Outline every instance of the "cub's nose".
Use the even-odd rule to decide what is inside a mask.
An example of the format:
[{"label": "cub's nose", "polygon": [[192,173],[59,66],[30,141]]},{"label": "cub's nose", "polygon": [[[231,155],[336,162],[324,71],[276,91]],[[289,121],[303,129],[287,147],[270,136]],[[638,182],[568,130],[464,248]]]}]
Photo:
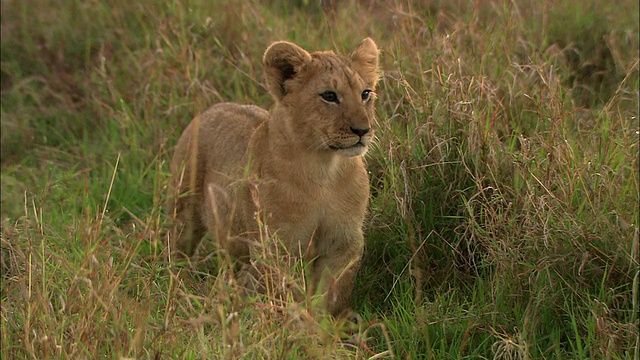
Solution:
[{"label": "cub's nose", "polygon": [[364,135],[370,131],[370,128],[362,128],[350,127],[350,130],[355,134],[359,136],[363,136]]}]

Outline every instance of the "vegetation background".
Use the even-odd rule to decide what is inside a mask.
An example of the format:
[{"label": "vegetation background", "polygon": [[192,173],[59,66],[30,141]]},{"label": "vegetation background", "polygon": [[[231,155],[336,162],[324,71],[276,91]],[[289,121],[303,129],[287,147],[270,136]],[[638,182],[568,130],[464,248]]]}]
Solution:
[{"label": "vegetation background", "polygon": [[[389,0],[331,1],[159,1],[1,0],[1,242],[1,358],[156,358],[208,359],[212,358],[593,359],[638,359],[638,83],[639,6],[636,0],[452,1]],[[365,261],[358,277],[354,307],[363,318],[357,329],[319,314],[312,299],[302,304],[238,297],[231,274],[233,267],[215,248],[192,267],[178,267],[166,261],[165,232],[172,220],[163,212],[172,147],[191,118],[217,101],[230,101],[268,106],[272,103],[263,85],[261,54],[272,40],[289,39],[308,49],[350,50],[368,35],[381,47],[384,73],[377,94],[377,145],[368,154],[372,194]],[[281,275],[294,286],[305,287],[299,269],[283,269]]]}]

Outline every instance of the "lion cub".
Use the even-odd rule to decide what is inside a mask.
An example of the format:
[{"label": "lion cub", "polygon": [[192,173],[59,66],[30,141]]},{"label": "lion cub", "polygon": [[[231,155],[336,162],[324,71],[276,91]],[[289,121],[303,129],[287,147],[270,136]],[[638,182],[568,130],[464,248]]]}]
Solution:
[{"label": "lion cub", "polygon": [[363,157],[373,137],[375,87],[379,77],[378,61],[379,51],[373,40],[367,38],[348,56],[339,56],[330,51],[309,52],[290,42],[275,42],[266,49],[263,58],[267,88],[276,102],[270,113],[256,106],[227,103],[217,104],[195,118],[186,129],[177,143],[171,167],[178,195],[169,205],[177,219],[175,249],[184,255],[191,257],[207,229],[231,255],[247,261],[260,236],[259,222],[263,222],[270,233],[276,236],[289,255],[303,258],[311,263],[312,285],[324,284],[325,304],[330,313],[336,316],[348,310],[355,278],[363,251],[364,242],[362,229],[369,196],[369,181]]}]

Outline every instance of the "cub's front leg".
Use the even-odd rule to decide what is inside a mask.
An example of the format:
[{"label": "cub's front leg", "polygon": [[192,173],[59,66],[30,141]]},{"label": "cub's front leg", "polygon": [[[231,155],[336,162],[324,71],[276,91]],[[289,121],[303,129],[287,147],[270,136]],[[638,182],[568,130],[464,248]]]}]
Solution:
[{"label": "cub's front leg", "polygon": [[317,245],[319,254],[313,263],[313,282],[315,286],[322,283],[326,309],[335,317],[346,316],[350,310],[350,306],[356,275],[359,270],[364,248],[364,238],[361,229],[356,229],[350,232],[338,235],[332,234],[326,237],[319,237]]}]

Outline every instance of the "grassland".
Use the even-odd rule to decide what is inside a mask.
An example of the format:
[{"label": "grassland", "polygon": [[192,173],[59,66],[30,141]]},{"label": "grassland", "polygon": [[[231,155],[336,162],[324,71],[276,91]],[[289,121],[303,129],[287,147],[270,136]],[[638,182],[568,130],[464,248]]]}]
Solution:
[{"label": "grassland", "polygon": [[[118,358],[210,358],[593,359],[638,359],[638,242],[639,230],[638,199],[638,1],[436,1],[401,0],[345,2],[292,1],[157,1],[1,0],[1,18],[1,355],[1,359]],[[358,277],[353,306],[363,318],[356,329],[319,313],[312,297],[303,304],[238,297],[230,261],[211,244],[194,267],[179,267],[166,261],[165,232],[171,220],[162,210],[169,178],[167,162],[179,134],[193,116],[220,100],[269,106],[271,101],[264,89],[260,57],[272,40],[289,39],[308,49],[349,50],[367,35],[373,37],[381,48],[384,73],[378,90],[376,147],[367,154],[372,192],[364,265]],[[292,287],[305,287],[299,270],[273,266]]]}]

